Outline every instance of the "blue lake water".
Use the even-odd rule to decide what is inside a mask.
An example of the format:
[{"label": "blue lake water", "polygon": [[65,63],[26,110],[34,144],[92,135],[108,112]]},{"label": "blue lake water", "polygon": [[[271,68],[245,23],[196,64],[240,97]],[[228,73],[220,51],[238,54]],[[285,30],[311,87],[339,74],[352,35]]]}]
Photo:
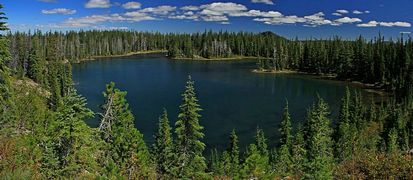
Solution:
[{"label": "blue lake water", "polygon": [[[199,102],[202,108],[200,124],[204,127],[205,137],[203,141],[207,144],[207,148],[215,148],[222,149],[227,147],[230,131],[234,128],[239,136],[241,148],[254,141],[253,140],[257,126],[262,128],[266,134],[269,145],[275,145],[278,141],[278,127],[286,100],[288,100],[294,126],[304,121],[307,110],[316,99],[317,93],[328,102],[332,111],[331,119],[335,118],[338,111],[340,100],[344,92],[346,83],[316,79],[307,76],[286,74],[260,74],[251,72],[256,66],[255,62],[251,60],[225,61],[206,61],[170,60],[161,55],[152,54],[125,57],[107,58],[73,65],[73,76],[78,92],[87,98],[89,107],[96,112],[100,112],[99,106],[105,101],[102,94],[106,84],[112,81],[116,83],[116,87],[128,92],[127,99],[134,114],[136,127],[144,134],[145,140],[150,145],[153,141],[153,136],[156,131],[158,119],[165,107],[167,109],[172,126],[175,122],[181,100],[181,94],[184,90],[185,83],[190,74],[194,80]],[[99,125],[99,120],[95,118],[86,122],[91,126]],[[350,89],[357,89],[355,86]]]}]

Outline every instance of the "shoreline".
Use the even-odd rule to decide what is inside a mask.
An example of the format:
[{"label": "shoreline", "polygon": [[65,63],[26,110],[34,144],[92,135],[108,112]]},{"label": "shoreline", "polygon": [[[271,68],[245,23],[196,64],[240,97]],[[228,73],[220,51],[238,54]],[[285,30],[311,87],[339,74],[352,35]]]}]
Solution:
[{"label": "shoreline", "polygon": [[[222,58],[221,57],[211,58],[206,58],[202,57],[198,56],[200,57],[187,58],[189,57],[182,57],[176,58],[178,57],[170,58],[168,59],[175,60],[187,60],[204,61],[220,61],[237,60],[255,60],[260,59],[259,57],[249,56],[238,56]],[[267,59],[265,58],[260,58],[263,59]]]},{"label": "shoreline", "polygon": [[345,80],[338,79],[337,80],[336,75],[330,74],[318,74],[305,72],[294,70],[271,71],[264,71],[256,69],[251,70],[252,73],[265,74],[284,74],[301,75],[309,77],[315,79],[325,80],[332,81],[339,83],[346,83],[352,86],[359,87],[366,91],[366,92],[373,93],[382,97],[390,97],[391,93],[387,91],[382,87],[372,84],[364,83],[359,81]]},{"label": "shoreline", "polygon": [[151,50],[149,51],[142,51],[132,52],[124,54],[116,55],[107,55],[93,56],[88,58],[84,58],[79,60],[73,63],[79,63],[88,61],[92,61],[104,58],[124,57],[125,57],[137,55],[148,54],[152,54],[165,53],[168,51],[166,50]]}]

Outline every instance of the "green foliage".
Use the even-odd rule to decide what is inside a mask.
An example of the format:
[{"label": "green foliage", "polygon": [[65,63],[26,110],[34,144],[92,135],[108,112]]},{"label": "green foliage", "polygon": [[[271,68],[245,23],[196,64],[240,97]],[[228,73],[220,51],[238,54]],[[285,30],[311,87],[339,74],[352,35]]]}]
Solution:
[{"label": "green foliage", "polygon": [[177,177],[184,178],[199,178],[205,176],[204,171],[205,173],[206,166],[205,159],[202,155],[205,145],[201,140],[205,135],[201,132],[203,128],[199,123],[199,118],[202,116],[198,113],[201,109],[197,99],[194,87],[194,83],[189,75],[184,93],[182,95],[182,103],[180,106],[180,111],[178,115],[178,119],[175,124],[175,132],[177,136],[176,148],[176,152],[177,158],[174,172],[175,172]]},{"label": "green foliage", "polygon": [[262,179],[269,176],[268,171],[268,156],[263,156],[255,144],[251,144],[248,148],[248,149],[245,155],[245,159],[241,170],[240,171],[241,174],[243,179],[254,179],[259,178],[257,179]]},{"label": "green foliage", "polygon": [[153,169],[148,148],[143,140],[143,135],[135,128],[134,121],[134,117],[129,108],[129,105],[125,97],[127,93],[115,88],[115,84],[113,83],[108,84],[104,93],[104,97],[106,98],[105,103],[102,107],[104,111],[102,119],[99,128],[100,133],[102,138],[106,144],[104,149],[106,158],[103,163],[110,166],[110,161],[114,161],[119,168],[122,174],[130,178],[147,178],[153,176]]},{"label": "green foliage", "polygon": [[333,142],[331,138],[332,130],[330,126],[331,122],[329,118],[328,105],[319,96],[318,102],[309,109],[307,117],[304,132],[305,130],[305,137],[306,145],[308,150],[307,153],[308,163],[306,173],[307,178],[321,179],[331,179],[333,171],[333,150],[332,148]]},{"label": "green foliage", "polygon": [[86,99],[76,94],[75,90],[68,93],[68,95],[63,98],[63,106],[58,108],[53,132],[53,140],[55,145],[54,150],[57,157],[59,173],[61,176],[74,177],[81,173],[91,173],[92,175],[97,173],[97,163],[96,158],[97,150],[93,135],[93,131],[86,124],[84,120],[93,116],[93,113],[90,109],[86,108]]},{"label": "green foliage", "polygon": [[230,162],[230,169],[228,174],[232,177],[236,179],[239,177],[239,171],[240,167],[239,156],[238,137],[236,134],[235,130],[232,130],[231,134],[230,135],[230,148],[228,149]]},{"label": "green foliage", "polygon": [[290,147],[292,139],[292,135],[291,118],[289,113],[288,102],[287,100],[286,104],[286,108],[285,106],[284,111],[282,118],[279,130],[280,134],[281,134],[280,141],[279,141],[281,145],[286,145],[288,149]]},{"label": "green foliage", "polygon": [[163,114],[160,116],[158,126],[158,130],[155,136],[155,143],[153,146],[153,156],[154,156],[157,167],[157,173],[161,175],[165,175],[167,177],[171,175],[172,168],[174,159],[175,158],[174,153],[173,141],[171,133],[171,126],[170,128],[167,112],[168,111],[164,110]]}]

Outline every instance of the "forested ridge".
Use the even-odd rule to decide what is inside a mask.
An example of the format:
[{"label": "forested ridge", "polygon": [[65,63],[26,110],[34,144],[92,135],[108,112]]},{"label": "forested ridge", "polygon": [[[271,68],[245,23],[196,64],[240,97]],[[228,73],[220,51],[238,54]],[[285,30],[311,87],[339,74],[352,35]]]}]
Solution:
[{"label": "forested ridge", "polygon": [[[412,94],[413,64],[411,60],[413,48],[412,40],[384,41],[382,36],[370,41],[360,38],[354,41],[348,41],[337,38],[326,40],[287,40],[270,33],[246,33],[210,32],[190,34],[168,34],[125,31],[86,31],[61,33],[57,32],[42,33],[37,31],[33,33],[10,33],[0,36],[0,177],[7,179],[210,179],[279,179],[283,178],[308,179],[411,179],[413,175],[413,161],[409,150],[413,148],[413,103]],[[99,112],[93,112],[85,106],[87,102],[74,88],[71,75],[71,63],[96,56],[122,55],[135,51],[168,50],[168,56],[180,58],[189,57],[215,58],[237,56],[258,57],[258,67],[264,70],[275,70],[292,69],[319,74],[335,74],[338,78],[356,80],[381,86],[394,93],[395,98],[379,103],[364,99],[359,92],[351,92],[347,89],[342,99],[339,116],[332,117],[327,103],[320,97],[308,110],[302,125],[293,128],[288,102],[286,102],[280,126],[273,129],[280,133],[280,139],[268,139],[260,128],[256,129],[255,141],[247,147],[238,147],[237,129],[228,133],[228,145],[225,151],[204,152],[202,106],[198,103],[195,81],[189,76],[182,93],[182,100],[177,118],[168,116],[168,110],[161,110],[154,145],[146,144],[141,133],[136,128],[135,120],[127,101],[127,92],[117,89],[114,83],[109,83],[103,91],[104,101]],[[100,118],[100,125],[96,128],[87,127],[85,120],[94,116]],[[7,31],[5,14],[0,12],[0,31]],[[278,141],[277,145],[273,147],[266,145],[270,141]]]}]

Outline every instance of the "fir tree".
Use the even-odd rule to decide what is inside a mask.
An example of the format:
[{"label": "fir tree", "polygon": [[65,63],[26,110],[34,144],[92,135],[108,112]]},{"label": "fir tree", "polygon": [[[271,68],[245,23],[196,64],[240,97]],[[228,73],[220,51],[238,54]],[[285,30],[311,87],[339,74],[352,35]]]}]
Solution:
[{"label": "fir tree", "polygon": [[251,144],[248,148],[248,149],[245,155],[245,159],[243,163],[241,171],[242,177],[244,179],[262,179],[268,176],[269,176],[267,169],[268,169],[268,156],[266,157],[262,155],[262,154],[255,144]]},{"label": "fir tree", "polygon": [[205,171],[206,167],[205,159],[202,155],[205,145],[201,140],[205,135],[201,132],[203,128],[199,123],[199,118],[202,116],[198,113],[201,109],[197,99],[194,87],[194,83],[189,75],[189,77],[186,86],[186,90],[182,95],[183,101],[180,107],[180,111],[178,115],[178,119],[175,124],[175,132],[177,136],[176,148],[177,160],[176,158],[175,172],[178,177],[183,178],[199,178],[205,175]]},{"label": "fir tree", "polygon": [[350,122],[351,113],[350,110],[350,102],[351,104],[350,93],[349,89],[347,86],[344,97],[342,98],[342,102],[339,115],[338,123],[338,127],[336,131],[337,140],[336,147],[336,153],[338,157],[339,160],[345,160],[346,158],[350,158],[353,153],[353,147],[354,139],[356,134],[353,130],[353,123]]},{"label": "fir tree", "polygon": [[275,164],[275,168],[278,174],[285,177],[291,175],[293,168],[291,153],[292,140],[291,129],[291,120],[288,108],[288,101],[284,110],[284,111],[279,131],[281,135],[280,140],[280,145],[279,152],[277,160]]},{"label": "fir tree", "polygon": [[63,106],[59,107],[54,127],[55,132],[54,136],[56,144],[56,151],[58,156],[60,173],[63,176],[70,177],[74,177],[84,171],[94,174],[97,169],[97,163],[96,158],[97,146],[93,140],[93,132],[87,125],[84,120],[93,116],[93,112],[86,107],[86,101],[82,96],[77,95],[75,91],[71,91],[68,95],[63,98]]},{"label": "fir tree", "polygon": [[150,160],[150,155],[147,147],[143,139],[143,135],[135,128],[134,121],[134,117],[129,108],[129,105],[126,100],[126,92],[123,92],[115,88],[115,84],[113,83],[108,84],[104,93],[104,97],[106,98],[105,103],[102,107],[104,111],[102,119],[99,128],[102,139],[106,142],[107,146],[106,154],[108,159],[105,165],[109,164],[109,161],[113,160],[120,169],[122,174],[130,178],[147,178],[153,176],[152,171],[152,164]]},{"label": "fir tree", "polygon": [[8,30],[6,24],[7,23],[3,21],[8,19],[5,17],[5,13],[1,11],[3,7],[0,3],[0,125],[0,129],[5,126],[3,125],[6,123],[11,123],[13,120],[11,111],[12,101],[11,97],[12,95],[12,91],[9,77],[10,75],[9,69],[6,65],[6,63],[11,57],[9,50],[9,43],[7,39],[2,33],[4,31]]},{"label": "fir tree", "polygon": [[304,175],[304,171],[307,164],[307,150],[305,144],[304,136],[302,128],[299,125],[299,127],[296,134],[295,133],[294,141],[292,147],[292,158],[294,173],[296,176],[301,177]]},{"label": "fir tree", "polygon": [[292,129],[291,124],[291,120],[289,112],[288,101],[286,103],[286,107],[284,108],[284,112],[282,118],[281,124],[279,130],[279,131],[281,135],[280,140],[280,144],[282,145],[286,145],[289,149],[291,144],[292,139],[291,130]]},{"label": "fir tree", "polygon": [[239,178],[239,165],[240,167],[239,160],[239,152],[238,141],[238,137],[236,134],[235,130],[232,130],[232,131],[230,135],[230,147],[228,151],[229,152],[230,160],[230,173],[229,175],[235,179]]},{"label": "fir tree", "polygon": [[324,102],[325,101],[318,96],[318,102],[312,106],[312,107],[308,112],[305,129],[305,135],[306,145],[308,150],[307,154],[308,158],[308,164],[306,172],[306,176],[309,178],[320,179],[332,179],[333,163],[333,156],[332,147],[333,143],[331,138],[332,130],[330,126],[330,120],[328,117],[329,114],[328,109],[328,105]]},{"label": "fir tree", "polygon": [[169,176],[171,172],[172,167],[174,158],[173,145],[173,140],[171,134],[171,126],[170,128],[167,112],[165,109],[159,120],[158,126],[158,130],[155,136],[155,143],[153,146],[153,154],[154,154],[157,167],[157,173],[161,175],[166,174],[164,175]]},{"label": "fir tree", "polygon": [[269,154],[265,136],[263,130],[259,128],[257,128],[255,139],[255,144],[257,149],[261,155],[268,158],[269,156]]}]

